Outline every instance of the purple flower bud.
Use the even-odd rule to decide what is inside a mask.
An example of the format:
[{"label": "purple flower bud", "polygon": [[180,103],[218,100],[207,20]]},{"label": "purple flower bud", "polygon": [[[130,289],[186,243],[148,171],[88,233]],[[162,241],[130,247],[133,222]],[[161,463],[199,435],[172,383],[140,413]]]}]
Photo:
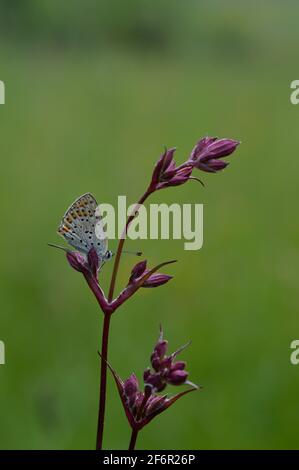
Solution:
[{"label": "purple flower bud", "polygon": [[162,168],[160,173],[164,175],[169,171],[171,171],[175,169],[175,162],[173,157],[176,150],[176,148],[172,148],[170,149],[165,151],[164,156]]},{"label": "purple flower bud", "polygon": [[169,384],[176,385],[180,385],[186,382],[188,375],[188,374],[186,371],[178,369],[178,370],[171,370],[167,376],[167,381]]},{"label": "purple flower bud", "polygon": [[171,371],[178,370],[183,370],[185,368],[186,364],[186,362],[182,361],[178,361],[171,366]]},{"label": "purple flower bud", "polygon": [[97,274],[99,267],[99,259],[96,251],[93,247],[88,253],[87,258],[78,252],[71,251],[67,251],[66,256],[68,261],[72,268],[82,273],[86,274],[90,276],[90,272],[97,279]]},{"label": "purple flower bud", "polygon": [[234,151],[240,142],[235,140],[229,139],[219,139],[215,137],[206,137],[201,139],[198,143],[194,148],[191,154],[190,161],[198,161],[199,158],[203,161],[214,159],[227,156],[234,152]]},{"label": "purple flower bud", "polygon": [[148,375],[147,374],[147,378],[145,382],[146,385],[150,385],[152,388],[154,392],[159,392],[163,390],[166,386],[166,382],[163,376],[158,372],[156,373],[152,373]]},{"label": "purple flower bud", "polygon": [[136,394],[138,390],[139,385],[138,382],[136,375],[133,373],[124,383],[124,390],[127,396],[130,396]]},{"label": "purple flower bud", "polygon": [[159,339],[159,341],[155,347],[154,349],[154,353],[156,353],[160,359],[164,357],[166,353],[168,344],[168,342],[169,341],[165,340],[160,341]]},{"label": "purple flower bud", "polygon": [[229,139],[219,139],[215,137],[206,137],[201,139],[198,143],[194,148],[188,161],[193,164],[193,166],[203,171],[216,173],[224,168],[229,164],[225,162],[217,159],[225,157],[233,153],[240,142],[235,140]]},{"label": "purple flower bud", "polygon": [[165,396],[157,396],[151,395],[147,403],[145,413],[146,416],[149,416],[155,412],[162,408],[165,403],[167,399],[167,397]]},{"label": "purple flower bud", "polygon": [[173,357],[171,356],[166,356],[161,362],[161,368],[166,369],[170,369],[171,365],[172,365]]},{"label": "purple flower bud", "polygon": [[220,171],[227,167],[230,164],[227,162],[225,162],[221,160],[211,159],[206,163],[202,162],[198,163],[197,168],[202,170],[206,172],[214,173],[218,171]]},{"label": "purple flower bud", "polygon": [[[168,368],[171,366],[172,362],[172,356],[165,356],[165,353],[159,355],[157,351],[154,351],[150,358],[153,369],[157,372],[163,369]],[[165,346],[165,352],[166,352],[167,342],[168,341],[165,341],[166,345]],[[161,351],[162,353],[162,348],[164,347],[162,344]],[[159,343],[158,346],[159,348]]]},{"label": "purple flower bud", "polygon": [[[155,394],[156,391],[161,391],[166,387],[166,383],[160,373],[151,373],[150,369],[146,369],[144,373],[144,377],[146,381],[145,385],[144,392],[138,391],[138,382],[136,377],[133,373],[124,383],[120,378],[108,362],[107,364],[110,370],[113,375],[127,418],[133,430],[140,430],[159,414],[170,407],[180,398],[189,393],[198,389],[196,385],[188,382],[189,388],[169,398],[165,395],[161,396]],[[177,385],[185,382],[187,374],[184,370],[175,370],[171,372],[171,379],[175,385]],[[161,331],[160,340],[162,339],[162,329]]]},{"label": "purple flower bud", "polygon": [[99,260],[98,255],[95,249],[96,248],[91,248],[88,253],[87,259],[88,257],[88,262],[90,270],[95,278],[97,277],[97,273],[99,269]]},{"label": "purple flower bud", "polygon": [[152,288],[160,286],[166,283],[171,279],[174,277],[172,276],[171,276],[159,273],[153,273],[142,285],[142,287],[148,288]]},{"label": "purple flower bud", "polygon": [[207,136],[203,138],[199,140],[200,141],[196,144],[191,153],[190,158],[191,161],[196,161],[198,158],[207,147],[217,140],[217,137],[209,137]]},{"label": "purple flower bud", "polygon": [[151,374],[150,369],[151,368],[147,368],[147,370],[146,368],[143,374],[143,379],[146,384],[147,380]]},{"label": "purple flower bud", "polygon": [[163,183],[160,187],[177,186],[183,184],[189,180],[194,166],[188,165],[180,168],[178,167],[171,178],[168,178],[168,179],[167,183]]},{"label": "purple flower bud", "polygon": [[134,405],[139,386],[137,378],[135,374],[133,374],[124,382],[123,386],[125,395],[126,396],[128,400],[129,406],[133,406]]},{"label": "purple flower bud", "polygon": [[129,283],[131,283],[135,280],[139,278],[144,273],[146,269],[147,261],[145,260],[136,264],[133,268],[131,272],[130,280]]},{"label": "purple flower bud", "polygon": [[167,341],[163,339],[163,330],[160,325],[160,333],[158,341],[151,356],[151,363],[152,369],[147,368],[144,373],[144,382],[152,386],[154,393],[163,390],[167,384],[176,385],[180,385],[186,382],[188,374],[185,370],[186,364],[184,361],[175,361],[176,356],[186,348],[189,346],[190,342],[187,343],[170,355],[166,355],[168,345]]},{"label": "purple flower bud", "polygon": [[149,188],[150,192],[171,186],[177,186],[183,184],[190,179],[193,167],[193,163],[189,163],[187,162],[183,165],[177,167],[173,158],[176,148],[171,149],[167,150],[162,154],[155,167],[153,173],[151,182]]},{"label": "purple flower bud", "polygon": [[159,371],[161,363],[161,360],[159,356],[154,352],[151,356],[150,361],[152,366],[155,371]]},{"label": "purple flower bud", "polygon": [[169,171],[174,169],[175,164],[173,158],[173,154],[174,156],[175,149],[173,148],[174,149],[165,150],[165,151],[161,156],[155,166],[152,176],[150,187],[153,190],[155,190],[157,186],[161,181],[165,172]]},{"label": "purple flower bud", "polygon": [[133,412],[134,419],[136,419],[143,402],[144,402],[144,393],[140,391],[138,391],[136,395],[135,402],[132,408],[132,412]]},{"label": "purple flower bud", "polygon": [[80,272],[86,272],[87,268],[87,265],[85,257],[78,252],[74,252],[68,251],[66,254],[67,259],[72,268]]}]

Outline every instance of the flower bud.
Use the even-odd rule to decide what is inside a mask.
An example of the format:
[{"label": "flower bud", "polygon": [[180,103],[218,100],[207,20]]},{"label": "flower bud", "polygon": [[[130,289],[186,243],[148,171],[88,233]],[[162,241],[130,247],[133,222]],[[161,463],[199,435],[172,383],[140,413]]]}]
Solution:
[{"label": "flower bud", "polygon": [[99,268],[99,258],[97,253],[94,247],[90,249],[88,253],[88,261],[89,267],[94,277],[97,277],[97,273]]},{"label": "flower bud", "polygon": [[173,357],[171,356],[165,356],[163,360],[161,362],[161,368],[166,369],[170,369],[170,368],[172,365]]},{"label": "flower bud", "polygon": [[139,386],[137,378],[135,374],[133,374],[124,382],[123,386],[125,395],[128,401],[129,406],[133,406],[135,402],[137,391],[138,393],[138,388]]},{"label": "flower bud", "polygon": [[78,252],[74,252],[68,251],[66,254],[67,259],[72,268],[80,272],[83,272],[87,270],[86,260],[83,255],[82,255]]},{"label": "flower bud", "polygon": [[167,350],[168,342],[167,340],[159,340],[159,341],[156,345],[154,349],[154,353],[156,353],[160,359],[165,356]]},{"label": "flower bud", "polygon": [[155,392],[159,392],[163,390],[166,386],[166,384],[165,380],[159,372],[155,372],[146,375],[145,385],[150,385]]},{"label": "flower bud", "polygon": [[193,165],[187,162],[183,165],[177,167],[173,157],[174,157],[175,148],[167,150],[162,154],[155,167],[152,175],[152,179],[149,188],[150,192],[171,186],[175,186],[183,184],[189,180],[193,169]]},{"label": "flower bud", "polygon": [[143,379],[146,384],[147,380],[151,374],[150,369],[151,368],[147,368],[147,370],[146,368],[143,374]]},{"label": "flower bud", "polygon": [[169,384],[176,385],[180,385],[186,382],[188,375],[188,374],[186,371],[177,369],[179,370],[171,370],[167,376],[167,381]]},{"label": "flower bud", "polygon": [[124,383],[124,390],[126,394],[128,397],[134,395],[138,390],[138,382],[137,378],[135,374],[131,374],[131,375]]},{"label": "flower bud", "polygon": [[186,362],[184,361],[178,361],[171,366],[171,371],[178,370],[183,370],[185,368],[186,364]]},{"label": "flower bud", "polygon": [[206,137],[201,139],[198,143],[194,148],[188,161],[193,164],[193,166],[203,171],[208,172],[212,172],[214,173],[224,169],[229,163],[219,160],[219,158],[228,156],[233,153],[240,142],[232,139],[219,139],[215,137]]},{"label": "flower bud", "polygon": [[161,360],[157,354],[157,353],[154,352],[151,356],[150,360],[153,368],[156,372],[159,371],[161,364]]},{"label": "flower bud", "polygon": [[171,276],[159,273],[154,273],[156,274],[152,274],[142,285],[142,287],[148,288],[152,288],[160,286],[168,282],[174,276]]},{"label": "flower bud", "polygon": [[129,282],[130,283],[135,282],[133,281],[137,279],[144,273],[146,269],[147,262],[148,261],[144,260],[135,265],[132,270]]},{"label": "flower bud", "polygon": [[165,403],[167,399],[167,397],[165,396],[156,396],[152,395],[150,399],[148,401],[146,408],[146,416],[148,416],[162,408]]},{"label": "flower bud", "polygon": [[[190,382],[186,382],[188,374],[184,369],[185,364],[182,360],[171,365],[171,369],[161,372],[153,372],[148,367],[144,372],[144,391],[138,390],[138,381],[134,373],[128,379],[123,382],[108,362],[108,366],[113,375],[128,420],[133,430],[138,431],[148,424],[152,419],[171,406],[179,399],[188,393],[196,390],[199,388]],[[170,397],[155,394],[161,391],[166,387],[167,383],[178,385],[185,383],[190,388]],[[154,353],[158,358],[158,352],[162,354],[165,347],[162,328],[160,328],[160,335],[156,350]],[[174,354],[178,354],[182,349],[181,347],[177,352],[168,357],[173,361],[174,359]],[[167,377],[167,382],[165,379],[165,373]],[[159,345],[163,342],[163,347]]]}]

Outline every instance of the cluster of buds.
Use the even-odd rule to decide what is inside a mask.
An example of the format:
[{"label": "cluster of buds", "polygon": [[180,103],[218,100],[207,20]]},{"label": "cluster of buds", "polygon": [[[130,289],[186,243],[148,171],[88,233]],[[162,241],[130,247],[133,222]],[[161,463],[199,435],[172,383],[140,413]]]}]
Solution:
[{"label": "cluster of buds", "polygon": [[[199,386],[187,381],[188,373],[184,370],[186,363],[182,361],[174,362],[174,357],[188,345],[184,346],[170,356],[165,356],[168,342],[163,339],[163,333],[161,328],[158,342],[151,357],[151,362],[154,369],[154,373],[147,369],[144,374],[144,389],[140,390],[138,380],[135,374],[133,374],[123,382],[111,366],[109,366],[115,380],[125,412],[132,429],[140,430],[156,416],[167,409],[180,398],[189,392],[197,390]],[[189,388],[173,396],[161,395],[157,393],[163,390],[167,384],[178,385],[187,384]]]},{"label": "cluster of buds", "polygon": [[66,253],[66,257],[69,264],[73,269],[83,274],[88,277],[91,277],[97,280],[98,272],[101,267],[100,260],[96,251],[92,246],[87,255],[83,255],[83,254],[77,251],[73,251],[63,247],[53,244],[49,243],[48,245],[55,248],[62,250]]},{"label": "cluster of buds", "polygon": [[97,279],[97,274],[100,267],[99,259],[96,250],[93,248],[91,248],[88,253],[87,258],[80,253],[68,250],[66,254],[67,259],[72,268],[79,272],[87,274],[89,273]]},{"label": "cluster of buds", "polygon": [[100,261],[95,249],[91,248],[85,258],[81,253],[72,251],[65,249],[67,259],[72,268],[82,273],[95,296],[103,312],[111,314],[133,295],[140,287],[149,288],[158,287],[166,283],[173,277],[159,272],[157,270],[166,265],[174,263],[175,260],[168,261],[160,264],[151,269],[147,269],[147,261],[145,260],[138,263],[132,269],[128,284],[118,296],[113,300],[109,302],[105,296],[103,291],[98,282],[97,276],[100,265]]},{"label": "cluster of buds", "polygon": [[180,385],[186,383],[188,377],[188,373],[185,369],[186,365],[185,361],[175,361],[176,356],[190,344],[189,342],[170,355],[166,355],[168,345],[168,341],[163,338],[163,331],[161,327],[159,339],[151,356],[151,362],[152,370],[149,368],[146,369],[143,376],[145,384],[152,387],[153,391],[160,392],[164,390],[167,384],[176,385]]},{"label": "cluster of buds", "polygon": [[192,163],[180,166],[176,166],[174,159],[175,148],[173,148],[168,150],[166,149],[156,164],[153,173],[151,182],[149,187],[149,191],[151,192],[171,186],[177,186],[183,184],[188,181],[191,177],[193,167]]},{"label": "cluster of buds", "polygon": [[139,385],[138,380],[135,374],[133,374],[123,382],[123,394],[126,401],[127,408],[129,409],[131,415],[135,422],[139,422],[152,416],[152,414],[160,410],[167,401],[167,395],[161,396],[152,393],[151,387],[144,386],[144,391],[139,390]]},{"label": "cluster of buds", "polygon": [[[130,287],[137,288],[141,287],[150,288],[158,287],[168,282],[173,276],[168,275],[156,272],[156,267],[151,270],[147,269],[147,260],[143,260],[135,265],[132,270],[126,290],[129,290]],[[87,275],[92,275],[96,280],[100,264],[98,256],[95,249],[91,248],[86,257],[81,254],[82,253],[66,250],[66,257],[71,267],[77,271]],[[158,266],[162,266],[176,261],[170,261],[168,262],[162,263]]]},{"label": "cluster of buds", "polygon": [[131,275],[129,281],[129,285],[133,285],[136,283],[140,282],[141,279],[146,279],[142,282],[141,287],[147,288],[151,288],[160,286],[166,283],[173,278],[172,276],[156,272],[147,277],[147,274],[151,271],[147,269],[147,261],[143,260],[135,265],[131,272]]},{"label": "cluster of buds", "polygon": [[228,156],[234,152],[240,142],[232,139],[219,139],[216,137],[204,137],[196,145],[187,161],[181,165],[177,166],[174,159],[175,148],[165,150],[158,161],[154,169],[148,191],[150,193],[167,187],[180,185],[192,179],[200,181],[192,175],[193,169],[196,168],[205,172],[215,173],[225,168],[229,163],[219,159]]},{"label": "cluster of buds", "polygon": [[229,163],[219,159],[225,157],[226,157],[233,153],[240,142],[235,140],[229,139],[219,139],[215,137],[205,137],[198,142],[194,148],[189,159],[189,163],[193,164],[197,168],[203,171],[213,173],[220,171],[227,167]]}]

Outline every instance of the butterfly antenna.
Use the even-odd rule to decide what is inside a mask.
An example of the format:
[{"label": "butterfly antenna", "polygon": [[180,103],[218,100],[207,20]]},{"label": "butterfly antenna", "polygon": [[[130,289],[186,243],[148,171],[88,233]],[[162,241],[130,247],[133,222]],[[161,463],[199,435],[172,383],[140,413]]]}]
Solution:
[{"label": "butterfly antenna", "polygon": [[137,256],[142,256],[143,253],[140,251],[137,252],[127,251],[124,250],[123,253],[130,254]]},{"label": "butterfly antenna", "polygon": [[49,243],[47,243],[48,246],[56,248],[62,250],[66,252],[70,252],[69,251],[67,248],[57,245]]}]

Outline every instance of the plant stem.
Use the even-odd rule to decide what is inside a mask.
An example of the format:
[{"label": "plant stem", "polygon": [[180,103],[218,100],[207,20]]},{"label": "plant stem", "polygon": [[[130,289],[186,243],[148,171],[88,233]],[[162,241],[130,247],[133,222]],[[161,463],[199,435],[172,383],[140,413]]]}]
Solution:
[{"label": "plant stem", "polygon": [[[135,210],[133,210],[133,214],[132,215],[128,217],[125,228],[123,232],[122,237],[119,241],[114,264],[111,280],[109,292],[108,297],[108,301],[110,302],[112,301],[115,287],[116,279],[118,272],[120,260],[125,240],[127,233],[128,228],[130,224],[135,217]],[[151,193],[148,189],[135,206],[137,211],[138,206],[142,204],[147,198]]]},{"label": "plant stem", "polygon": [[107,368],[108,343],[109,337],[109,330],[110,324],[111,314],[105,314],[104,316],[102,336],[101,359],[101,365],[100,388],[99,408],[98,417],[98,422],[96,444],[96,449],[101,450],[102,448],[104,427],[105,414],[106,396]]},{"label": "plant stem", "polygon": [[137,429],[133,429],[132,431],[129,447],[128,451],[129,450],[134,450],[135,448],[135,446],[138,434],[138,430]]}]

